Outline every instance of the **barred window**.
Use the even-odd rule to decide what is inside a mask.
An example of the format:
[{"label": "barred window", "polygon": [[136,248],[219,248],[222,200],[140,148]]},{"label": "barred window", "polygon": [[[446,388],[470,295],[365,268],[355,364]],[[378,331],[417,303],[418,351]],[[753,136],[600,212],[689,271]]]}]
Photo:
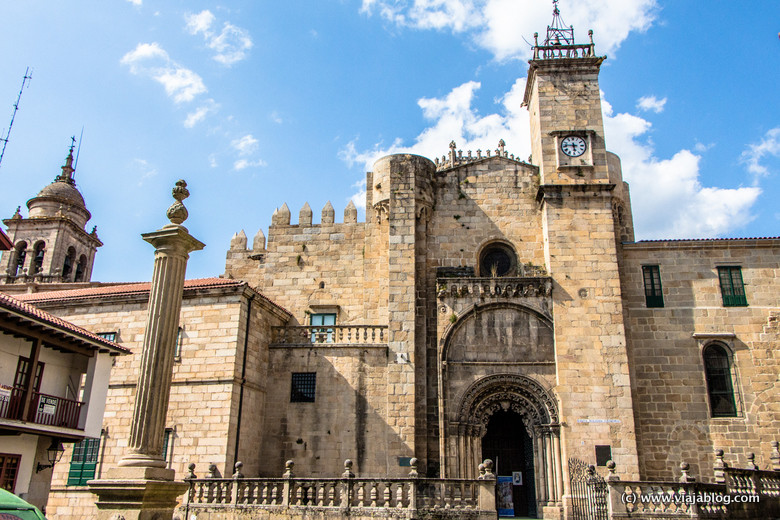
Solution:
[{"label": "barred window", "polygon": [[86,485],[87,481],[95,479],[96,473],[96,469],[98,461],[100,446],[100,439],[86,439],[74,445],[72,458],[67,481],[67,485],[82,486]]},{"label": "barred window", "polygon": [[649,308],[657,308],[664,307],[663,296],[660,275],[660,267],[657,265],[645,265],[647,266],[642,266],[646,301],[646,306]]},{"label": "barred window", "polygon": [[727,266],[725,267],[718,267],[719,280],[721,289],[723,304],[725,306],[748,306],[744,289],[741,267],[737,266]]},{"label": "barred window", "polygon": [[291,384],[291,402],[315,402],[316,382],[316,373],[312,372],[306,373],[292,373]]}]

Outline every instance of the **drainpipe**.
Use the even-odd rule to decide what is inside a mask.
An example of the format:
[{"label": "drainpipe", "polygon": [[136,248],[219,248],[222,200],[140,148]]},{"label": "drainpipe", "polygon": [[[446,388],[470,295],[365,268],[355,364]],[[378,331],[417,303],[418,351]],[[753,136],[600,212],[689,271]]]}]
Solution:
[{"label": "drainpipe", "polygon": [[[238,461],[238,454],[240,439],[240,435],[242,419],[243,404],[244,388],[246,380],[246,374],[247,356],[251,317],[252,307],[252,303],[255,297],[253,293],[247,300],[247,316],[245,324],[245,331],[241,377],[239,397],[236,436],[234,454],[233,469]],[[232,476],[233,468],[227,468]]]}]

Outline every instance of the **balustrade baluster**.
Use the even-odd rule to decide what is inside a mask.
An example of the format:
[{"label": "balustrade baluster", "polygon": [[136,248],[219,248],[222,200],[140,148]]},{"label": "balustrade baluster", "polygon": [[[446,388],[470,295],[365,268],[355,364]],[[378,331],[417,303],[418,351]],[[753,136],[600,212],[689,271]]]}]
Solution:
[{"label": "balustrade baluster", "polygon": [[365,488],[364,490],[365,483],[361,482],[359,484],[358,482],[357,497],[357,506],[359,507],[363,507],[364,505],[364,496]]},{"label": "balustrade baluster", "polygon": [[400,481],[397,485],[395,497],[395,504],[397,508],[404,508],[404,483]]},{"label": "balustrade baluster", "polygon": [[377,507],[377,492],[378,482],[374,481],[370,481],[372,482],[369,482],[370,488],[370,507]]},{"label": "balustrade baluster", "polygon": [[390,483],[385,483],[384,485],[383,498],[383,506],[386,507],[390,507],[391,497],[391,488],[392,484]]}]

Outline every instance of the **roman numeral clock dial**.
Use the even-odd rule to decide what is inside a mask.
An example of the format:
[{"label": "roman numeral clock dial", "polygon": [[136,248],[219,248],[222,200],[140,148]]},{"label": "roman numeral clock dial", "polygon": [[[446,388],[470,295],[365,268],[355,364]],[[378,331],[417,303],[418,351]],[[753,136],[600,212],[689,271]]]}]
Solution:
[{"label": "roman numeral clock dial", "polygon": [[570,135],[564,138],[561,142],[560,147],[564,154],[570,157],[577,157],[581,156],[585,153],[587,146],[585,141],[582,137]]}]

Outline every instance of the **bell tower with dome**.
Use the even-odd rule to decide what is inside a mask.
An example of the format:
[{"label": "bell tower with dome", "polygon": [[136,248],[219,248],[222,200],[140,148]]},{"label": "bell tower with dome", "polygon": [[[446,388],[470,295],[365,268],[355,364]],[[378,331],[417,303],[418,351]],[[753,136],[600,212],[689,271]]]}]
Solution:
[{"label": "bell tower with dome", "polygon": [[61,173],[53,181],[27,202],[28,218],[23,218],[19,207],[12,217],[3,221],[7,228],[7,233],[13,244],[13,249],[4,253],[0,261],[0,283],[3,292],[30,292],[29,284],[48,283],[62,283],[66,284],[90,281],[97,248],[103,245],[97,235],[96,228],[89,232],[84,229],[91,216],[74,181],[73,148],[72,144]]}]

